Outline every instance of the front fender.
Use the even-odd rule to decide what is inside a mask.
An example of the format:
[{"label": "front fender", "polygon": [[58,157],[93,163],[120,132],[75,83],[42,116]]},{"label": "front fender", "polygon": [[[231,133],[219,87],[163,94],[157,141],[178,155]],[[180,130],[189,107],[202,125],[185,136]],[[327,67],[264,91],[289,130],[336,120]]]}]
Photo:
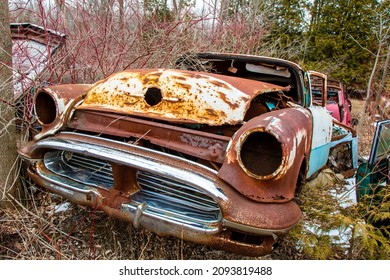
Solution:
[{"label": "front fender", "polygon": [[[267,113],[252,119],[240,128],[231,140],[227,151],[227,155],[219,172],[218,176],[230,184],[238,191],[247,197],[253,200],[263,202],[285,202],[293,199],[299,174],[302,164],[309,153],[312,134],[312,119],[309,111],[302,108],[288,108]],[[281,145],[282,149],[282,157],[281,164],[275,173],[262,177],[252,176],[240,163],[240,150],[242,146],[243,136],[249,133],[258,131],[265,132],[274,136]],[[257,160],[258,164],[268,164],[260,156]]]},{"label": "front fender", "polygon": [[39,140],[51,135],[53,135],[66,124],[75,106],[84,99],[84,93],[92,86],[89,84],[77,84],[75,85],[58,85],[39,89],[34,96],[34,106],[35,114],[42,127],[42,131],[35,136],[35,140]]}]

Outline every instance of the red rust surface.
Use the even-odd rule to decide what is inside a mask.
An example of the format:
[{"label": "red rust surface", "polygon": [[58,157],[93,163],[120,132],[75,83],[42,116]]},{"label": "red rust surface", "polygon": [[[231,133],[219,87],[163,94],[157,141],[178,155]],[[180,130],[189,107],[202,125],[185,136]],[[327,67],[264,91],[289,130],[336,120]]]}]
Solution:
[{"label": "red rust surface", "polygon": [[134,194],[140,190],[140,186],[138,185],[137,180],[136,173],[137,175],[137,170],[131,167],[114,163],[111,163],[113,177],[114,181],[114,185],[113,189],[118,190],[120,195],[126,197],[128,197]]},{"label": "red rust surface", "polygon": [[[42,125],[42,129],[41,133],[36,136],[39,138],[41,138],[47,135],[53,134],[65,125],[75,105],[83,98],[83,94],[92,86],[88,84],[79,84],[75,85],[61,85],[49,87],[38,90],[34,98],[35,107],[40,105],[35,103],[37,95],[43,92],[51,96],[56,104],[56,119],[52,123],[48,124]],[[41,111],[45,109],[43,108]]]},{"label": "red rust surface", "polygon": [[106,113],[81,110],[77,110],[72,121],[69,123],[69,127],[80,130],[85,130],[102,134],[106,134],[128,138],[133,137],[140,140],[147,140],[154,144],[206,160],[215,162],[222,163],[224,159],[226,150],[230,137],[221,136],[216,134],[199,131],[176,126],[122,116]]},{"label": "red rust surface", "polygon": [[65,103],[82,95],[88,91],[91,87],[93,85],[89,84],[65,84],[63,85],[54,85],[49,87],[45,87],[37,91],[36,95],[37,94],[42,91],[46,92],[50,94],[58,99],[63,101]]}]

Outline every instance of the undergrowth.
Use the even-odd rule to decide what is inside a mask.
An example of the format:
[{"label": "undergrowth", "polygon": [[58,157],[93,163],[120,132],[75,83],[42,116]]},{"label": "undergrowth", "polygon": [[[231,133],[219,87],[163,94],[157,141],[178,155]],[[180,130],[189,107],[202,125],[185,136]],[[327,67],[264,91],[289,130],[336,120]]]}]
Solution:
[{"label": "undergrowth", "polygon": [[[116,259],[167,259],[171,260],[180,259],[255,259],[168,237],[161,237],[142,229],[134,229],[131,224],[109,217],[101,211],[74,205],[55,195],[25,184],[27,196],[22,202],[17,204],[15,209],[7,210],[0,210],[0,259],[61,259],[66,260],[77,259],[81,260]],[[355,204],[349,200],[353,188],[348,190],[343,180],[327,169],[320,173],[318,178],[306,184],[297,199],[303,212],[303,217],[300,223],[285,236],[272,254],[258,259],[297,259],[301,260],[314,259],[390,259],[389,228],[379,224],[389,218],[389,192],[383,193],[383,201],[369,207],[365,203]],[[367,223],[368,218],[372,223]]]},{"label": "undergrowth", "polygon": [[321,260],[338,259],[390,259],[390,246],[388,225],[380,227],[371,221],[383,221],[389,218],[389,205],[388,194],[382,199],[375,198],[378,202],[375,207],[370,207],[364,202],[355,203],[353,198],[355,194],[355,186],[348,188],[346,182],[327,168],[318,177],[305,185],[297,198],[303,213],[303,219],[284,239],[281,247],[274,254],[276,258],[289,259],[317,259]]}]

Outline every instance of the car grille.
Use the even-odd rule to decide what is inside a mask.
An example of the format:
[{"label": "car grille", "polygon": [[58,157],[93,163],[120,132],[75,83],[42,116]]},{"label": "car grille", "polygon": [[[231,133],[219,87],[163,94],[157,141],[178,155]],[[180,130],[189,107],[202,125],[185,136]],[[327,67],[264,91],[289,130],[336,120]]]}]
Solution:
[{"label": "car grille", "polygon": [[[142,204],[146,204],[147,207],[144,213],[166,220],[174,222],[202,228],[207,228],[220,222],[221,216],[220,208],[214,200],[203,191],[187,183],[180,182],[175,179],[143,171],[137,171],[137,181],[141,189],[131,197],[131,202],[124,206],[125,210],[132,211]],[[111,165],[107,162],[99,159],[86,157],[78,154],[67,152],[54,151],[46,153],[44,161],[46,167],[52,172],[56,174],[76,181],[83,184],[95,187],[110,189],[114,186],[114,182]]]}]

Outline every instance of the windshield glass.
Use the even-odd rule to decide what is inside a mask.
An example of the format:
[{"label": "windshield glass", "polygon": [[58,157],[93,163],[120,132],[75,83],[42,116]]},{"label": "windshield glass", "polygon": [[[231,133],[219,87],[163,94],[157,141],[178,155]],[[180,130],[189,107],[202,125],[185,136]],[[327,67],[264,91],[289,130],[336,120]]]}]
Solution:
[{"label": "windshield glass", "polygon": [[377,159],[385,155],[389,154],[390,150],[390,122],[383,124],[381,129],[378,141],[378,144],[376,156]]}]

